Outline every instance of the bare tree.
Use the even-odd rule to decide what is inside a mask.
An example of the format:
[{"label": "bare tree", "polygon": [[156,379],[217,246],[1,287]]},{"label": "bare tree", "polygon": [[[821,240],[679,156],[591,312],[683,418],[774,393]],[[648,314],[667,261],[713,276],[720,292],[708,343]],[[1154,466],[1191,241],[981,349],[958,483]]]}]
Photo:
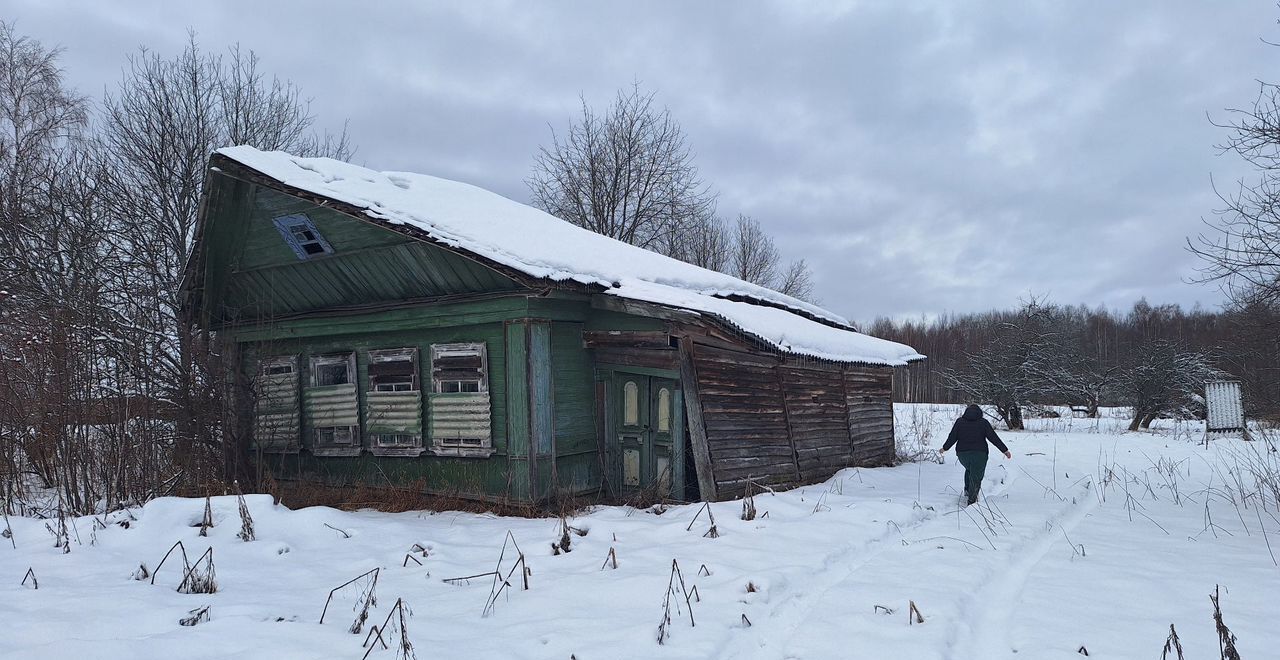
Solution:
[{"label": "bare tree", "polygon": [[110,377],[122,349],[114,307],[119,291],[114,284],[118,256],[106,238],[110,229],[101,199],[103,173],[90,152],[86,138],[87,100],[64,87],[56,50],[15,34],[11,26],[0,21],[0,349],[5,359],[0,362],[0,481],[7,506],[25,506],[26,475],[32,475],[74,513],[88,513],[112,484],[112,464],[119,456],[100,443],[88,421],[103,398],[118,387]]},{"label": "bare tree", "polygon": [[1202,259],[1201,281],[1221,283],[1233,301],[1240,305],[1263,304],[1274,306],[1280,304],[1280,85],[1260,81],[1258,93],[1250,107],[1227,109],[1227,120],[1213,124],[1228,131],[1227,139],[1217,147],[1223,152],[1234,152],[1258,172],[1256,182],[1236,181],[1230,191],[1214,190],[1224,206],[1214,211],[1214,218],[1205,222],[1209,232],[1188,240],[1188,248]]},{"label": "bare tree", "polygon": [[135,326],[146,329],[142,347],[153,363],[162,397],[173,401],[180,412],[174,441],[190,477],[218,466],[199,467],[191,462],[202,456],[223,459],[218,420],[221,405],[216,400],[218,370],[207,341],[179,316],[178,295],[183,269],[191,250],[208,157],[218,147],[241,144],[302,155],[325,155],[345,159],[352,152],[345,133],[317,135],[312,129],[315,119],[299,89],[290,82],[265,76],[255,55],[234,46],[223,56],[203,53],[192,35],[184,51],[170,60],[143,49],[130,57],[121,84],[102,101],[101,152],[111,176],[108,200],[119,228],[115,238],[130,262],[127,289],[134,294],[127,309]]},{"label": "bare tree", "polygon": [[730,255],[730,234],[724,223],[719,217],[712,215],[705,215],[690,219],[679,231],[669,233],[655,248],[660,253],[700,267],[723,272],[728,268]]},{"label": "bare tree", "polygon": [[748,216],[740,215],[729,238],[729,254],[726,265],[728,273],[739,278],[803,300],[813,301],[813,286],[811,272],[803,259],[791,262],[784,269],[781,265],[781,255],[773,239],[764,230],[758,221]]},{"label": "bare tree", "polygon": [[729,262],[729,274],[746,281],[769,287],[774,285],[778,276],[778,264],[780,256],[773,239],[765,232],[758,221],[750,217],[739,215],[732,235]]},{"label": "bare tree", "polygon": [[1187,350],[1176,341],[1156,340],[1144,344],[1130,356],[1128,365],[1118,380],[1117,389],[1122,401],[1133,409],[1133,416],[1129,429],[1133,431],[1149,428],[1154,419],[1165,413],[1181,413],[1185,416],[1192,416],[1186,409],[1196,407],[1205,382],[1219,372],[1213,368],[1205,355]]},{"label": "bare tree", "polygon": [[562,138],[553,132],[551,147],[540,147],[528,184],[534,204],[549,213],[574,224],[641,247],[655,249],[683,227],[711,216],[715,198],[700,178],[681,126],[672,118],[668,109],[656,106],[654,93],[644,93],[638,84],[618,92],[612,105],[600,116],[582,100],[581,116]]},{"label": "bare tree", "polygon": [[991,340],[977,350],[967,352],[960,367],[944,371],[942,375],[952,388],[965,395],[969,402],[995,406],[998,415],[1010,430],[1023,430],[1023,407],[1041,400],[1048,391],[1042,370],[1058,340],[1053,329],[1054,308],[1038,298],[1026,300],[1013,318],[996,322],[991,334]]},{"label": "bare tree", "polygon": [[819,302],[814,293],[814,284],[811,271],[807,263],[803,258],[791,262],[782,272],[777,281],[776,289],[780,292],[798,299],[813,303]]}]

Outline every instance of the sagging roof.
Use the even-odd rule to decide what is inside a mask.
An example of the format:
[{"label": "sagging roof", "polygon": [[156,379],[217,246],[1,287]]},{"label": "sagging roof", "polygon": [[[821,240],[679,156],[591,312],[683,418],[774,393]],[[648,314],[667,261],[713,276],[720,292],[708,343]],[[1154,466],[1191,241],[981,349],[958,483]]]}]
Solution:
[{"label": "sagging roof", "polygon": [[846,319],[812,304],[724,274],[695,266],[574,226],[544,212],[472,185],[421,174],[377,171],[327,158],[303,158],[280,152],[265,152],[246,145],[221,149],[216,153],[283,185],[359,209],[369,219],[413,229],[431,241],[514,270],[529,277],[552,282],[570,282],[597,287],[606,294],[707,315],[782,352],[826,360],[897,366],[924,357],[908,346],[858,333]]}]

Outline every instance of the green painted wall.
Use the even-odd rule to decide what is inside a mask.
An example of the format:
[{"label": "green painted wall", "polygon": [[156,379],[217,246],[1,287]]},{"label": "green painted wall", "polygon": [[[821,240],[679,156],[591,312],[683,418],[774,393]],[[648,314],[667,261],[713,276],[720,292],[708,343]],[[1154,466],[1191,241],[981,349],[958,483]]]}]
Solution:
[{"label": "green painted wall", "polygon": [[248,345],[245,352],[245,373],[253,375],[259,357],[278,355],[300,355],[304,388],[309,376],[308,355],[355,351],[361,427],[365,425],[365,397],[368,390],[368,350],[414,347],[419,348],[419,374],[423,389],[429,388],[431,381],[429,358],[431,345],[437,343],[484,342],[487,350],[491,401],[493,455],[488,458],[448,458],[427,454],[417,457],[377,457],[366,453],[358,457],[315,457],[307,453],[296,455],[267,455],[266,465],[271,468],[277,477],[314,479],[324,483],[409,486],[420,482],[428,491],[493,496],[508,495],[521,500],[527,494],[508,490],[508,435],[507,418],[508,384],[506,342],[503,323],[496,323],[348,335],[284,339]]},{"label": "green painted wall", "polygon": [[[333,485],[391,485],[466,496],[526,500],[546,496],[556,488],[575,493],[591,493],[601,486],[601,462],[598,454],[595,389],[599,369],[582,343],[583,331],[661,331],[665,321],[595,308],[590,295],[561,290],[536,294],[491,269],[450,251],[282,193],[215,174],[202,241],[205,260],[202,320],[227,340],[243,345],[245,374],[254,374],[259,356],[298,354],[304,384],[308,378],[308,355],[355,351],[362,433],[366,423],[369,350],[418,347],[420,378],[424,391],[430,387],[430,344],[481,341],[487,345],[494,454],[487,458],[373,456],[369,451],[355,457],[263,454],[263,466],[279,478],[305,479]],[[271,221],[276,216],[305,213],[334,250],[333,254],[300,261]],[[455,297],[430,304],[405,302],[442,296]],[[385,304],[378,312],[351,308]]]},{"label": "green painted wall", "polygon": [[[206,281],[204,303],[211,325],[268,318],[342,306],[518,289],[517,283],[478,262],[374,224],[285,194],[215,175],[202,247],[205,254]],[[274,225],[273,218],[293,214],[305,214],[333,249],[333,253],[300,260]]]},{"label": "green painted wall", "polygon": [[557,454],[557,486],[573,493],[589,492],[600,487],[600,463],[596,436],[594,377],[594,368],[582,341],[583,323],[557,322],[552,325],[551,346],[554,358],[551,364],[553,388],[555,441]]}]

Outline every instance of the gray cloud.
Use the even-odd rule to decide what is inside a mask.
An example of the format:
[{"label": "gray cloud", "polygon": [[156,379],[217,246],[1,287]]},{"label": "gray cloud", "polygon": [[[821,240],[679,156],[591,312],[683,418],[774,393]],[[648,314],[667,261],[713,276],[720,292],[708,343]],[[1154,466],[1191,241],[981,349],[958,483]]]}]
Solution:
[{"label": "gray cloud", "polygon": [[1215,205],[1208,175],[1228,181],[1247,173],[1211,146],[1223,136],[1204,116],[1245,102],[1280,61],[1280,51],[1258,40],[1275,32],[1276,7],[1268,3],[1135,2],[1131,3],[860,3],[571,3],[468,2],[451,4],[274,2],[89,4],[28,1],[8,3],[3,14],[46,45],[64,45],[63,62],[72,83],[94,97],[118,80],[125,55],[141,44],[167,55],[180,49],[190,26],[210,51],[238,42],[258,52],[268,70],[299,83],[326,127],[348,118],[361,163],[381,169],[406,169],[466,180],[523,201],[533,152],[576,114],[581,96],[602,107],[618,88],[636,81],[655,91],[685,127],[704,176],[719,192],[724,215],[751,214],[775,234],[787,257],[809,259],[825,306],[856,319],[1004,307],[1030,291],[1064,302],[1126,306],[1143,294],[1154,301],[1218,303],[1218,292],[1182,282],[1196,266],[1181,244]]}]

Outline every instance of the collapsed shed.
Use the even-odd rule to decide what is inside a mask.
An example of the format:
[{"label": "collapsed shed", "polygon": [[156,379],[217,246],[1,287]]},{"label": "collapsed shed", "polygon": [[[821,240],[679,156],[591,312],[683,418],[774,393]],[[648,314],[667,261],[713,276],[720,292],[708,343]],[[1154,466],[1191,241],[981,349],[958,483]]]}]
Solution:
[{"label": "collapsed shed", "polygon": [[324,158],[304,158],[242,146],[220,150],[212,156],[194,250],[182,288],[188,317],[214,334],[248,391],[236,428],[247,453],[274,477],[340,485],[395,485],[485,499],[537,502],[555,493],[622,498],[725,499],[740,495],[749,482],[774,488],[816,482],[847,466],[887,464],[893,457],[892,368],[923,357],[907,346],[860,334],[847,320],[819,307],[714,271],[702,269],[584,230],[527,206],[470,185],[419,174],[380,172]]}]

